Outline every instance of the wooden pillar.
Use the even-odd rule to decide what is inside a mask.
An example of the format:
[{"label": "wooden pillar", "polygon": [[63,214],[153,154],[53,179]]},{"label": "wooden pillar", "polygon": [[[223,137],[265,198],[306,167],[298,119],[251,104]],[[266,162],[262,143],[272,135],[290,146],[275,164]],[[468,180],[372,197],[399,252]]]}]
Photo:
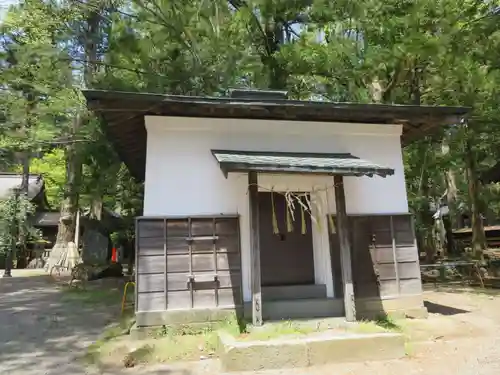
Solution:
[{"label": "wooden pillar", "polygon": [[354,293],[351,260],[351,250],[349,236],[349,231],[348,218],[346,212],[346,205],[343,181],[343,176],[339,175],[334,176],[336,211],[337,226],[337,231],[339,239],[341,268],[343,280],[344,294],[344,300],[346,320],[351,322],[356,320],[356,315]]},{"label": "wooden pillar", "polygon": [[248,175],[248,185],[250,224],[251,274],[252,309],[252,322],[254,326],[258,326],[262,325],[262,304],[261,281],[260,256],[259,213],[258,188],[258,183],[257,172],[251,171]]}]

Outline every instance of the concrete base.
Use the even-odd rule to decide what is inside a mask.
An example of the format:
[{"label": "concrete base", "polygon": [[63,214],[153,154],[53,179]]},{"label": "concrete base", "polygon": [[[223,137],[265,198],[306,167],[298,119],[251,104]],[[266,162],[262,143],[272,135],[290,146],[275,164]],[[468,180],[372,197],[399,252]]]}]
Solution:
[{"label": "concrete base", "polygon": [[[344,317],[344,300],[337,298],[303,298],[301,299],[276,300],[264,301],[263,306],[263,319],[268,321],[290,319],[337,317]],[[428,314],[427,309],[424,307],[422,295],[412,295],[408,296],[399,296],[392,298],[358,298],[355,300],[356,306],[356,316],[357,320],[372,320],[387,316],[394,318],[427,318]],[[251,303],[245,303],[244,308],[244,315],[246,319],[251,320]]]},{"label": "concrete base", "polygon": [[311,285],[298,285],[276,286],[262,286],[262,300],[266,302],[269,301],[292,300],[301,299],[312,299],[327,298],[326,285],[319,284],[321,285],[309,284]]},{"label": "concrete base", "polygon": [[220,328],[220,321],[206,321],[204,322],[190,322],[186,324],[180,324],[180,323],[164,325],[148,326],[138,326],[137,323],[132,326],[129,333],[130,337],[134,340],[141,340],[149,338],[160,330],[168,329],[172,334],[199,334],[207,331],[216,329]]},{"label": "concrete base", "polygon": [[130,329],[129,334],[130,338],[134,340],[142,340],[146,339],[160,327],[155,327],[151,326],[147,327],[138,327],[135,323]]},{"label": "concrete base", "polygon": [[309,335],[299,338],[283,338],[266,341],[238,341],[233,337],[224,332],[219,333],[222,349],[220,355],[222,370],[227,372],[240,371],[252,371],[313,366],[322,364],[376,360],[384,360],[405,357],[404,338],[401,334],[387,333],[359,334],[333,331],[328,331]]},{"label": "concrete base", "polygon": [[[263,320],[283,320],[290,319],[313,318],[336,317],[340,317],[344,316],[344,311],[343,300],[331,298],[310,298],[306,299],[278,300],[264,302],[262,312]],[[244,303],[245,319],[251,320],[252,313],[251,310],[252,306],[251,303]]]},{"label": "concrete base", "polygon": [[418,295],[400,296],[392,298],[386,298],[382,299],[378,298],[370,298],[356,299],[357,320],[366,319],[371,320],[376,319],[382,316],[389,316],[396,319],[403,318],[428,318],[428,313],[423,303],[423,296],[419,293]]},{"label": "concrete base", "polygon": [[179,325],[185,325],[195,323],[203,323],[221,321],[236,316],[243,316],[243,309],[240,307],[226,309],[218,308],[195,309],[175,310],[153,311],[142,311],[136,312],[136,322],[139,327],[170,325],[178,326]]},{"label": "concrete base", "polygon": [[[267,321],[290,319],[338,317],[344,316],[344,300],[337,298],[305,298],[306,296],[317,295],[321,294],[323,286],[306,286],[301,289],[301,299],[274,299],[279,297],[279,292],[289,292],[289,287],[267,288],[267,298],[271,299],[263,302],[263,319]],[[220,321],[236,316],[240,320],[246,319],[251,321],[251,302],[245,302],[243,306],[225,309],[198,309],[151,311],[140,311],[136,313],[137,327],[152,327],[188,325]],[[401,296],[390,298],[367,298],[355,300],[358,320],[367,319],[375,319],[388,315],[395,318],[426,318],[428,314],[423,304],[422,294],[417,295]]]}]

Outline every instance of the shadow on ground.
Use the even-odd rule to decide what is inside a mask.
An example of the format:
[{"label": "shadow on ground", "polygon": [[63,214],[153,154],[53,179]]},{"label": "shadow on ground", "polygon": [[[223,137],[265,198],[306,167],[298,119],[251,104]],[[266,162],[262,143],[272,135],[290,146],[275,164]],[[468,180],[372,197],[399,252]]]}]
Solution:
[{"label": "shadow on ground", "polygon": [[424,305],[427,309],[429,313],[436,314],[438,314],[446,316],[451,316],[461,314],[469,313],[470,311],[443,305],[435,303],[428,301],[424,301]]},{"label": "shadow on ground", "polygon": [[[0,278],[0,327],[1,332],[0,349],[0,374],[19,375],[55,375],[70,374],[75,375],[92,373],[80,359],[90,344],[98,339],[108,324],[118,321],[120,310],[119,295],[117,300],[104,301],[94,304],[74,298],[68,298],[68,294],[55,284],[50,276],[42,275],[35,275],[27,277]],[[166,374],[189,375],[185,372],[174,372],[163,370],[156,375]]]}]

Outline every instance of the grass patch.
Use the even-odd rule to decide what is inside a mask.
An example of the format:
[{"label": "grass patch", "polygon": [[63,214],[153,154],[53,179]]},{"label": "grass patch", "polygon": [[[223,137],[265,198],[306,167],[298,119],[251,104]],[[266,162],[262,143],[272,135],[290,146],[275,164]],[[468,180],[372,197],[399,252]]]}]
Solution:
[{"label": "grass patch", "polygon": [[232,314],[224,320],[215,322],[210,322],[199,324],[191,324],[171,326],[164,326],[158,329],[151,334],[152,337],[156,338],[180,336],[197,335],[202,335],[220,330],[224,330],[232,334],[238,335],[241,332],[246,332],[246,322],[238,320],[235,314]]},{"label": "grass patch", "polygon": [[247,341],[265,341],[280,338],[284,336],[300,336],[328,330],[331,327],[318,325],[314,326],[291,321],[285,321],[278,323],[270,323],[261,327],[255,328],[238,333],[234,332],[228,332],[231,334],[238,340]]},{"label": "grass patch", "polygon": [[402,327],[398,324],[397,324],[395,320],[389,316],[383,316],[385,317],[380,317],[375,320],[374,323],[378,326],[388,331],[401,331]]},{"label": "grass patch", "polygon": [[180,361],[196,361],[201,359],[217,357],[220,347],[218,331],[223,330],[238,340],[249,341],[265,341],[285,337],[301,336],[330,330],[363,332],[367,333],[386,332],[400,329],[398,324],[388,318],[372,321],[360,322],[351,326],[339,325],[335,322],[320,322],[314,325],[310,322],[288,321],[269,323],[257,328],[248,326],[244,322],[238,321],[235,315],[223,321],[198,325],[164,326],[151,333],[148,339],[140,341],[132,341],[127,334],[133,322],[125,319],[119,324],[109,327],[102,335],[101,339],[89,347],[86,357],[87,363],[97,364],[101,367],[132,367],[139,364],[169,363]]},{"label": "grass patch", "polygon": [[86,363],[93,364],[100,364],[102,354],[108,353],[113,346],[113,341],[125,336],[129,334],[131,328],[135,322],[135,317],[132,311],[129,311],[121,317],[117,323],[109,325],[103,332],[98,340],[89,346],[83,358]]},{"label": "grass patch", "polygon": [[297,321],[287,320],[287,321],[267,323],[260,327],[252,327],[250,326],[245,330],[237,332],[229,332],[235,339],[245,341],[264,341],[278,339],[284,337],[302,336],[318,332],[324,332],[333,329],[339,329],[340,327],[337,322],[331,322],[327,320],[323,321]]},{"label": "grass patch", "polygon": [[165,336],[160,338],[147,341],[141,348],[146,348],[147,350],[140,352],[135,351],[131,353],[136,363],[160,363],[180,361],[189,361],[216,356],[219,346],[219,339],[216,331],[208,331],[204,333],[192,335],[177,335]]},{"label": "grass patch", "polygon": [[389,330],[379,325],[374,321],[360,321],[353,325],[349,329],[349,331],[357,333],[384,333],[389,332]]},{"label": "grass patch", "polygon": [[[62,289],[63,293],[62,300],[65,302],[76,302],[91,305],[120,305],[123,291],[116,288],[92,288],[86,289],[75,287],[63,286]],[[129,292],[127,298],[130,302],[133,298],[133,293]]]},{"label": "grass patch", "polygon": [[377,333],[398,332],[402,332],[402,327],[398,324],[391,318],[388,316],[380,317],[374,320],[365,320],[357,322],[349,326],[349,330],[353,332],[360,333]]},{"label": "grass patch", "polygon": [[179,361],[193,361],[216,356],[219,348],[218,330],[224,329],[229,332],[240,333],[240,324],[234,315],[224,321],[200,325],[186,325],[173,327],[164,326],[151,333],[148,339],[140,341],[133,341],[126,335],[133,323],[127,322],[108,328],[97,342],[90,346],[85,359],[88,363],[105,367],[132,367],[138,364],[165,363]]},{"label": "grass patch", "polygon": [[382,317],[372,321],[362,321],[351,324],[323,321],[319,321],[315,324],[309,321],[304,322],[298,321],[287,321],[272,323],[268,323],[261,327],[251,327],[243,331],[233,331],[229,333],[238,340],[247,341],[264,341],[276,339],[288,336],[301,336],[319,332],[334,331],[338,333],[346,332],[363,333],[372,333],[399,332],[403,329],[390,317]]}]

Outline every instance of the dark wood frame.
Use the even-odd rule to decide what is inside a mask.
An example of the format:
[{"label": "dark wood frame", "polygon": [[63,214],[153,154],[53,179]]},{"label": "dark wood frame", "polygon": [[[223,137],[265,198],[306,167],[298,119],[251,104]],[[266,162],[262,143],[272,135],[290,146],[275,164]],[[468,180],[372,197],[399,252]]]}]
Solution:
[{"label": "dark wood frame", "polygon": [[349,235],[348,217],[346,211],[346,205],[343,176],[339,175],[334,175],[334,187],[337,217],[337,231],[339,238],[340,247],[341,269],[343,281],[344,303],[346,320],[351,322],[356,320],[355,298],[352,274],[351,255],[351,249]]},{"label": "dark wood frame", "polygon": [[[258,190],[258,176],[256,171],[249,171],[248,176],[249,208],[250,218],[251,289],[252,295],[252,321],[255,326],[263,325],[262,318],[261,266],[260,261],[259,213]],[[346,205],[343,179],[342,175],[334,175],[335,193],[335,198],[337,210],[337,230],[339,235],[341,251],[341,260],[342,278],[344,281],[344,301],[346,321],[356,321],[356,315],[354,291],[352,277],[351,254],[348,219],[346,212]]]},{"label": "dark wood frame", "polygon": [[261,279],[260,248],[259,217],[258,177],[257,172],[252,171],[248,173],[249,210],[250,218],[250,246],[251,268],[251,280],[252,302],[252,322],[254,326],[258,326],[262,325],[262,302]]}]

